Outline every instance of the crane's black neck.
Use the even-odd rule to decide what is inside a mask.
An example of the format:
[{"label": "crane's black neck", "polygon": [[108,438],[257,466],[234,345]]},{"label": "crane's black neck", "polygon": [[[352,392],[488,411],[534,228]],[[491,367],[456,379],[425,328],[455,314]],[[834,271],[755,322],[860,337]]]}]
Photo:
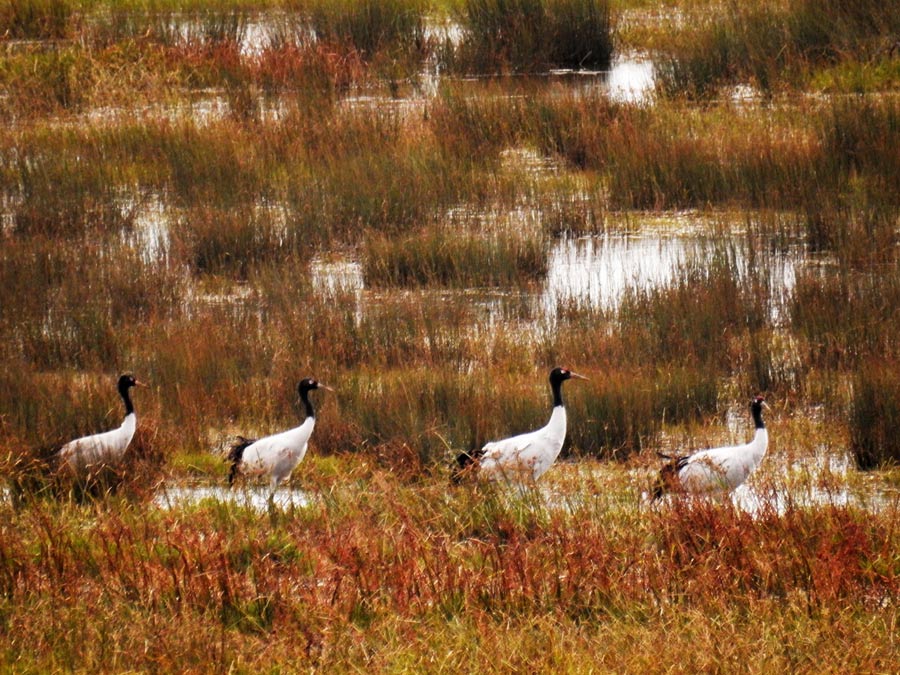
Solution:
[{"label": "crane's black neck", "polygon": [[120,387],[119,392],[124,402],[126,411],[126,416],[130,414],[134,413],[134,407],[130,395],[130,387]]},{"label": "crane's black neck", "polygon": [[752,406],[752,413],[754,420],[756,429],[765,429],[765,424],[762,417],[762,406],[760,402],[755,402]]},{"label": "crane's black neck", "polygon": [[561,390],[562,380],[551,379],[551,387],[553,395],[553,407],[564,406]]},{"label": "crane's black neck", "polygon": [[315,418],[315,412],[312,404],[308,397],[309,389],[301,388],[300,393],[300,398],[304,405],[307,418]]}]

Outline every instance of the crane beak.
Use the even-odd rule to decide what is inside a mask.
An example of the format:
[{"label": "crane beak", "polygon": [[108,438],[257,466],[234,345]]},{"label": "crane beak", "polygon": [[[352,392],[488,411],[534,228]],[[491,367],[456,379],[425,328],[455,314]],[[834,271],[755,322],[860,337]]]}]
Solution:
[{"label": "crane beak", "polygon": [[322,389],[324,389],[328,391],[332,392],[336,391],[333,388],[323,384],[319,383],[317,388]]},{"label": "crane beak", "polygon": [[141,381],[135,380],[135,386],[143,388],[149,388],[149,385],[146,383]]},{"label": "crane beak", "polygon": [[570,377],[573,378],[582,380],[589,381],[588,378],[572,371],[570,371]]}]

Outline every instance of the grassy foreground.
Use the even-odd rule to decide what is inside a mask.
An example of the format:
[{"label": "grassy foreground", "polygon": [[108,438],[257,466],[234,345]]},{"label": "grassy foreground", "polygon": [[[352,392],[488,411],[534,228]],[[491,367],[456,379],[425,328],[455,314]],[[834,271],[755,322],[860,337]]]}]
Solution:
[{"label": "grassy foreground", "polygon": [[[267,513],[243,505],[240,496],[162,509],[133,496],[82,505],[41,499],[14,510],[4,503],[0,563],[4,641],[0,660],[17,671],[298,672],[310,670],[396,672],[719,672],[885,672],[896,662],[900,549],[897,498],[870,512],[829,498],[813,507],[775,498],[787,489],[786,476],[767,467],[754,483],[762,501],[752,513],[725,502],[675,501],[652,507],[641,500],[650,476],[640,465],[613,469],[590,463],[556,466],[543,490],[521,492],[485,486],[448,490],[444,476],[409,484],[369,463],[313,459],[300,472],[310,502]],[[824,487],[836,474],[792,475],[793,490]]]}]

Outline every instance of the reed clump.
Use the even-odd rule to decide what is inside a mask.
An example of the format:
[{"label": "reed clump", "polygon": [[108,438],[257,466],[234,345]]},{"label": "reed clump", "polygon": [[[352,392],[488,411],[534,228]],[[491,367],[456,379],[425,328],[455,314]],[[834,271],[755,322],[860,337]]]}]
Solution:
[{"label": "reed clump", "polygon": [[189,265],[191,270],[198,274],[226,274],[245,281],[253,269],[290,258],[299,252],[298,246],[284,226],[277,222],[277,214],[269,213],[265,209],[241,207],[234,210],[211,209],[203,207],[189,210],[172,224],[173,236],[173,246],[177,255]]},{"label": "reed clump", "polygon": [[69,37],[72,27],[72,20],[77,8],[76,2],[69,0],[4,0],[0,5],[0,25],[8,37],[15,39],[44,40],[56,40]]},{"label": "reed clump", "polygon": [[8,339],[6,346],[15,351],[3,350],[12,361],[17,353],[29,363],[53,370],[74,367],[92,369],[127,363],[128,326],[149,321],[159,321],[179,316],[178,304],[183,288],[181,275],[163,262],[148,259],[129,244],[118,243],[105,247],[91,241],[75,240],[65,246],[60,246],[59,240],[42,236],[13,238],[6,243],[0,256],[0,275],[6,282],[7,297],[0,311],[0,322]]},{"label": "reed clump", "polygon": [[363,274],[366,284],[373,287],[396,286],[402,287],[439,286],[466,288],[501,286],[519,286],[541,278],[547,273],[546,245],[540,233],[530,235],[509,231],[478,234],[449,231],[442,227],[435,227],[404,238],[372,237],[366,242],[363,255]]},{"label": "reed clump", "polygon": [[802,2],[784,6],[766,2],[756,2],[730,6],[710,20],[698,18],[693,26],[682,31],[670,46],[670,51],[657,70],[658,89],[666,95],[705,98],[713,96],[726,86],[748,83],[766,93],[777,91],[787,85],[799,85],[806,81],[810,71],[842,61],[865,61],[878,54],[897,31],[898,25],[895,11],[882,3],[872,2],[855,3],[852,8],[839,2]]},{"label": "reed clump", "polygon": [[362,2],[307,0],[305,10],[310,18],[310,25],[318,39],[331,44],[355,50],[366,60],[377,59],[381,53],[386,52],[396,57],[406,52],[418,52],[426,46],[425,17],[426,4],[420,0],[389,0],[385,2],[366,0]]},{"label": "reed clump", "polygon": [[678,364],[699,364],[728,369],[730,356],[727,346],[730,339],[736,339],[767,325],[767,304],[758,279],[742,280],[735,252],[724,250],[708,259],[683,265],[675,279],[670,285],[644,291],[628,292],[623,299],[618,316],[623,337],[631,346],[633,359]]},{"label": "reed clump", "polygon": [[463,32],[461,43],[452,52],[451,67],[467,72],[492,72],[497,71],[528,72],[541,71],[554,67],[581,68],[608,68],[614,51],[615,18],[607,0],[518,0],[514,2],[497,2],[493,0],[470,0],[461,4],[455,15]]},{"label": "reed clump", "polygon": [[893,308],[898,296],[898,273],[896,263],[859,270],[845,267],[833,275],[821,275],[810,272],[799,277],[789,308],[794,331],[802,339],[806,349],[804,360],[815,366],[835,369],[854,368],[872,358],[892,358],[896,356],[896,346],[889,336],[897,329],[897,318]]},{"label": "reed clump", "polygon": [[666,425],[679,425],[694,422],[717,412],[719,387],[716,375],[685,368],[672,367],[644,368],[636,366],[630,369],[608,369],[596,376],[597,381],[584,387],[585,392],[572,391],[566,403],[570,421],[565,452],[573,450],[579,455],[622,461],[658,444],[660,435]]},{"label": "reed clump", "polygon": [[895,431],[900,420],[900,377],[896,359],[868,361],[857,371],[854,382],[850,413],[851,449],[857,466],[862,469],[871,469],[900,464],[900,448]]}]

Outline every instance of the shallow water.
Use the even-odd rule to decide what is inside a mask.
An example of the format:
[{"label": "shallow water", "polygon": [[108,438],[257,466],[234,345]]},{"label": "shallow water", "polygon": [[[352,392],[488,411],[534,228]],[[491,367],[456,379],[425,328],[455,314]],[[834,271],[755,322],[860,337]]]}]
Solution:
[{"label": "shallow water", "polygon": [[[538,492],[545,507],[577,511],[596,500],[620,507],[665,508],[677,500],[693,499],[732,503],[735,507],[756,516],[771,514],[783,515],[792,509],[842,508],[847,507],[876,512],[900,507],[900,488],[892,484],[879,472],[858,472],[848,454],[824,450],[811,455],[792,459],[770,452],[747,482],[729,494],[719,493],[701,496],[668,494],[655,503],[651,501],[649,489],[658,474],[656,469],[626,469],[614,463],[592,463],[564,462],[550,470],[571,474],[550,476],[538,485]],[[632,486],[637,491],[619,490],[623,486]]]},{"label": "shallow water", "polygon": [[[900,488],[891,484],[878,472],[858,472],[848,454],[824,450],[812,455],[791,459],[771,453],[748,481],[729,495],[711,495],[700,499],[730,500],[736,507],[754,515],[783,514],[794,508],[818,508],[851,507],[873,512],[900,507]],[[614,501],[622,508],[651,506],[649,491],[634,491],[604,490],[604,486],[615,485],[649,486],[656,472],[644,469],[627,469],[616,463],[570,461],[558,463],[536,486],[508,486],[508,497],[551,509],[578,510],[597,499]],[[261,512],[269,511],[269,491],[263,484],[241,486],[233,489],[223,485],[196,484],[173,482],[161,487],[152,502],[164,510],[190,507],[207,501],[252,509]],[[275,508],[283,509],[308,507],[316,498],[311,492],[282,486],[274,495]],[[668,503],[685,496],[667,495],[653,508],[665,508]]]},{"label": "shallow water", "polygon": [[847,489],[825,489],[818,487],[810,487],[802,491],[760,493],[749,485],[742,485],[731,494],[731,501],[738,508],[754,515],[761,515],[773,512],[782,515],[792,508],[853,507],[870,511],[880,511],[896,503],[897,497],[886,493],[861,494]]},{"label": "shallow water", "polygon": [[[269,489],[264,486],[245,486],[234,488],[216,485],[193,485],[178,483],[170,483],[161,488],[154,497],[153,503],[162,508],[180,508],[196,505],[205,501],[210,501],[250,508],[260,511],[267,511],[269,507]],[[312,500],[307,492],[296,489],[283,487],[276,490],[273,499],[274,505],[280,509],[308,506]]]},{"label": "shallow water", "polygon": [[548,272],[542,296],[542,304],[548,314],[554,314],[560,301],[570,301],[606,310],[614,309],[628,288],[641,289],[664,286],[673,280],[677,270],[687,259],[689,252],[697,252],[700,242],[695,238],[680,235],[648,234],[608,234],[559,240],[550,252]]},{"label": "shallow water", "polygon": [[[564,237],[554,241],[548,255],[548,271],[537,297],[541,313],[548,319],[555,317],[560,304],[569,302],[605,311],[615,311],[626,292],[663,288],[676,281],[679,273],[688,264],[706,264],[721,245],[721,235],[718,240],[707,232],[704,224],[695,222],[692,228],[683,223],[677,228],[649,228],[579,237]],[[332,257],[325,259],[313,259],[310,268],[314,288],[321,293],[354,292],[361,299],[366,288],[361,265],[350,257]],[[773,318],[777,321],[795,285],[797,265],[804,263],[800,249],[790,255],[758,256],[754,264],[765,266],[761,273],[770,283],[769,289]],[[734,237],[735,266],[740,274],[747,275],[750,262]]]},{"label": "shallow water", "polygon": [[551,71],[550,76],[557,78],[567,77],[575,85],[588,92],[598,92],[606,94],[611,100],[624,103],[639,103],[648,102],[656,87],[655,68],[652,59],[641,55],[628,55],[626,56],[617,56],[613,61],[609,70],[595,71],[581,71],[558,70]]}]

